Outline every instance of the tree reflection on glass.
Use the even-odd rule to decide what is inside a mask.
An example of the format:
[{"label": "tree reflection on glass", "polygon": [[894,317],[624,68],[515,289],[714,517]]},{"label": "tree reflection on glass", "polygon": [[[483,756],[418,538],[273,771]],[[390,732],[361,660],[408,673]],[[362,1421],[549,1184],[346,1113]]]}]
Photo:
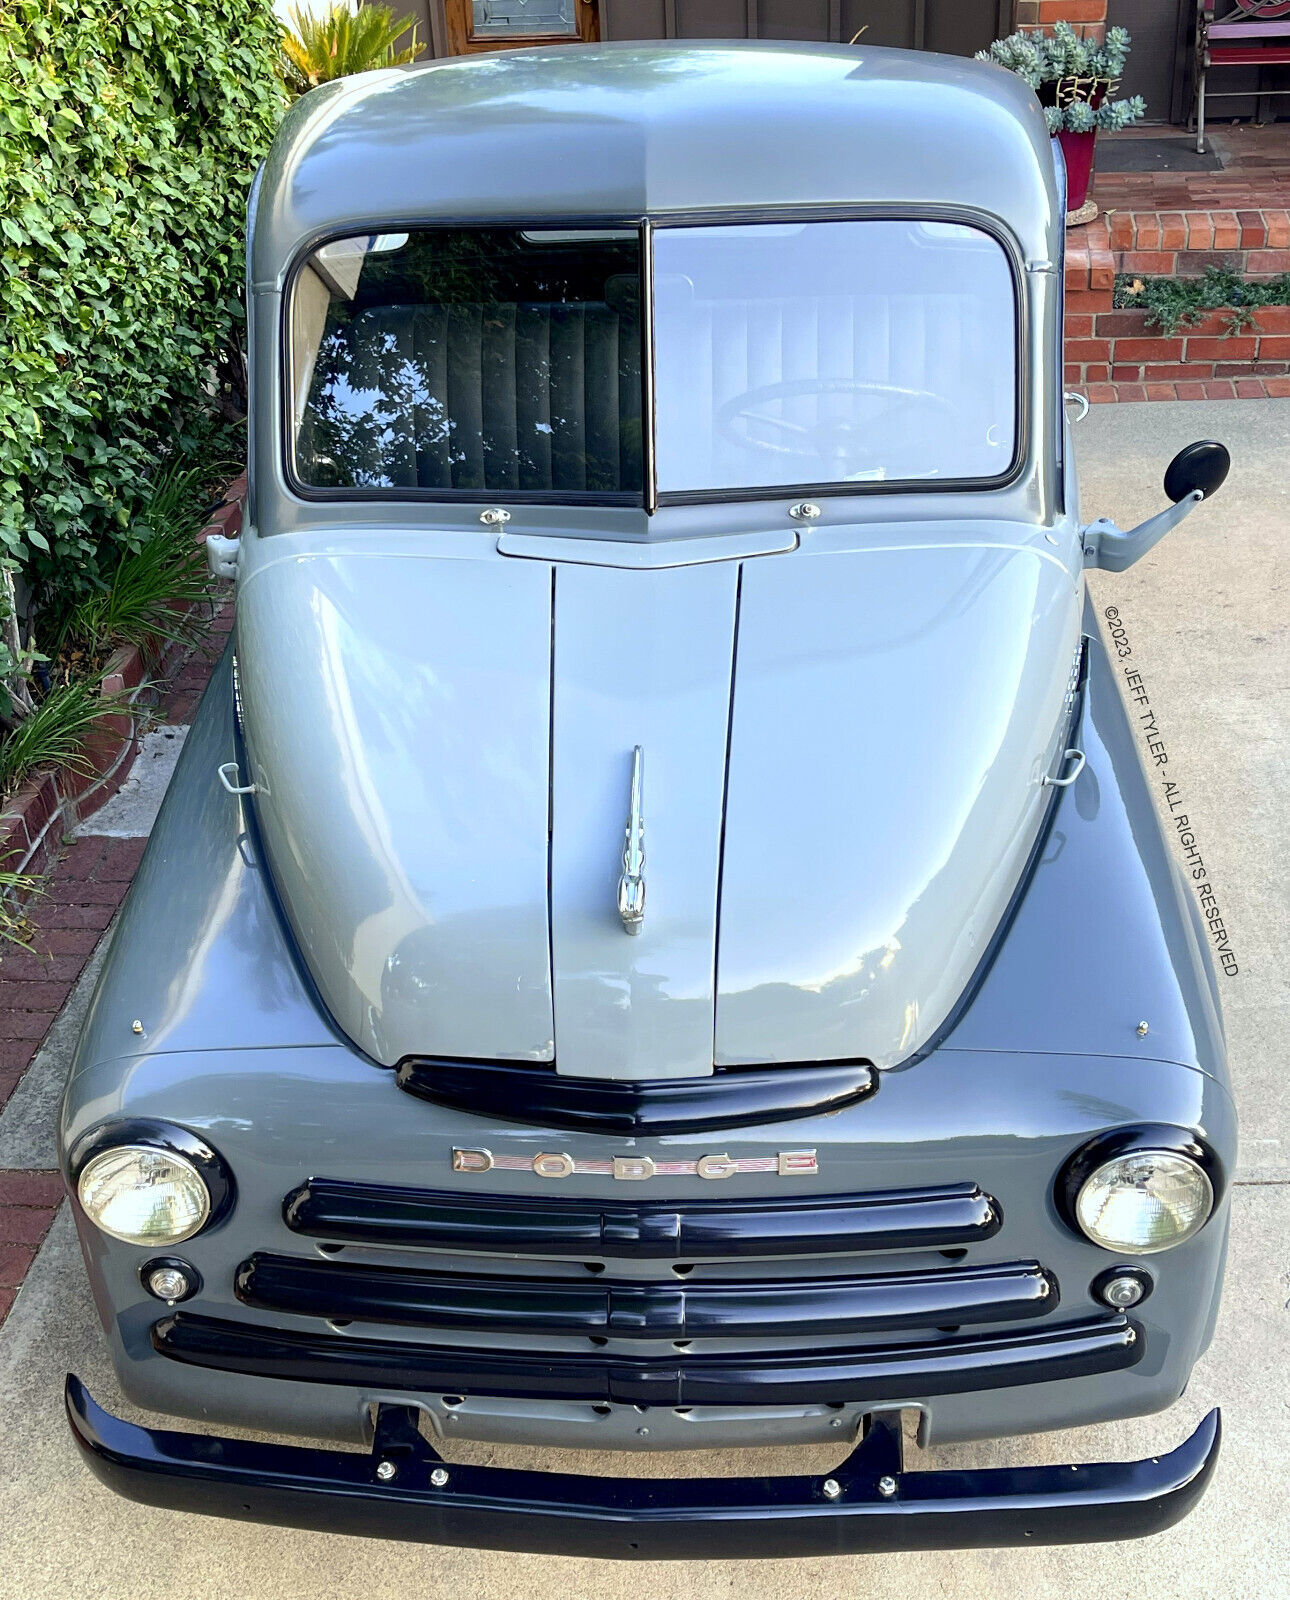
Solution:
[{"label": "tree reflection on glass", "polygon": [[556,497],[642,493],[639,241],[635,232],[439,228],[369,240],[358,271],[342,272],[345,251],[318,252],[312,265],[332,293],[311,373],[296,446],[296,468],[304,483],[321,488],[544,492]]}]

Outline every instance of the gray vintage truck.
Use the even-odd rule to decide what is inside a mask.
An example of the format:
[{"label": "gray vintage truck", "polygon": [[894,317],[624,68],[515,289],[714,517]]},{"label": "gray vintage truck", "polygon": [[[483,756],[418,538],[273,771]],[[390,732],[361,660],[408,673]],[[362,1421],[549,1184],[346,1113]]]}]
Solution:
[{"label": "gray vintage truck", "polygon": [[[235,639],[203,702],[104,967],[62,1107],[61,1155],[122,1394],[203,1431],[144,1428],[111,1415],[69,1376],[67,1414],[91,1470],[127,1497],[196,1512],[415,1540],[605,1556],[755,1556],[1125,1538],[1169,1526],[1203,1494],[1219,1450],[1217,1412],[1171,1453],[1138,1461],[975,1471],[905,1470],[904,1423],[928,1446],[1131,1417],[1171,1405],[1211,1336],[1220,1291],[1236,1130],[1216,988],[1198,911],[1172,859],[1084,587],[1087,567],[1123,570],[1224,479],[1227,453],[1211,440],[1187,448],[1166,473],[1167,509],[1132,531],[1081,518],[1062,390],[1063,179],[1037,103],[1018,79],[979,62],[858,47],[712,44],[541,49],[361,75],[312,92],[290,112],[252,194],[247,245],[252,438],[247,526],[211,556],[238,583]],[[624,1451],[836,1442],[831,1475],[667,1480],[454,1464],[453,1440]],[[220,1435],[220,1427],[317,1441],[300,1445]]]}]

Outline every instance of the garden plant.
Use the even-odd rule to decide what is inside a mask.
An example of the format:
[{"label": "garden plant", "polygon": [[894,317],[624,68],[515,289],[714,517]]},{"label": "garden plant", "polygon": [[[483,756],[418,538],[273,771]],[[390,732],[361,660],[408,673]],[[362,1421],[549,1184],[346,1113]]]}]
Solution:
[{"label": "garden plant", "polygon": [[[115,643],[174,638],[185,629],[180,610],[205,590],[193,553],[194,534],[217,481],[240,456],[244,390],[241,232],[249,183],[288,101],[280,71],[280,29],[269,0],[8,0],[0,9],[0,475],[0,805],[35,767],[78,764],[98,718],[121,710],[98,693],[102,666]],[[24,886],[4,879],[0,895]]]}]

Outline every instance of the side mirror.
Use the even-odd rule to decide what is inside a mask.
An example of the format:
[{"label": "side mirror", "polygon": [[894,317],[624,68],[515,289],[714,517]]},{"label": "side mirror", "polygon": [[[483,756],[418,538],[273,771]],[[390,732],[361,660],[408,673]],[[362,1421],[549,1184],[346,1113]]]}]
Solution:
[{"label": "side mirror", "polygon": [[1231,462],[1230,455],[1225,445],[1213,440],[1204,440],[1189,444],[1177,453],[1166,470],[1163,481],[1164,492],[1171,502],[1178,503],[1198,490],[1207,500],[1221,487],[1229,473]]},{"label": "side mirror", "polygon": [[1198,503],[1214,494],[1226,479],[1230,468],[1230,456],[1227,448],[1215,440],[1195,442],[1183,448],[1170,463],[1164,476],[1164,490],[1172,505],[1127,532],[1108,519],[1099,519],[1083,529],[1084,565],[1116,572],[1125,570],[1150,550],[1169,531],[1180,523]]}]

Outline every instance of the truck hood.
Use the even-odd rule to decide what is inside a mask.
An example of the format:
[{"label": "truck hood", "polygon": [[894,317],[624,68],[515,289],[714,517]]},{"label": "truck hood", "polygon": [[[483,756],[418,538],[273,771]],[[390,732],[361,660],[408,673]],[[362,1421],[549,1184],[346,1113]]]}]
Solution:
[{"label": "truck hood", "polygon": [[[413,1056],[544,1062],[581,1076],[647,1078],[709,1074],[715,1065],[860,1059],[887,1067],[917,1052],[943,1024],[979,966],[1017,885],[1043,817],[1043,776],[1057,767],[1079,625],[1071,575],[1046,552],[1003,544],[928,544],[639,570],[512,558],[424,556],[377,536],[368,549],[276,554],[261,540],[241,583],[237,632],[241,709],[258,821],[280,900],[325,1007],[354,1044],[385,1065]],[[617,904],[635,748],[641,749],[646,905],[639,935],[626,933]]]}]

